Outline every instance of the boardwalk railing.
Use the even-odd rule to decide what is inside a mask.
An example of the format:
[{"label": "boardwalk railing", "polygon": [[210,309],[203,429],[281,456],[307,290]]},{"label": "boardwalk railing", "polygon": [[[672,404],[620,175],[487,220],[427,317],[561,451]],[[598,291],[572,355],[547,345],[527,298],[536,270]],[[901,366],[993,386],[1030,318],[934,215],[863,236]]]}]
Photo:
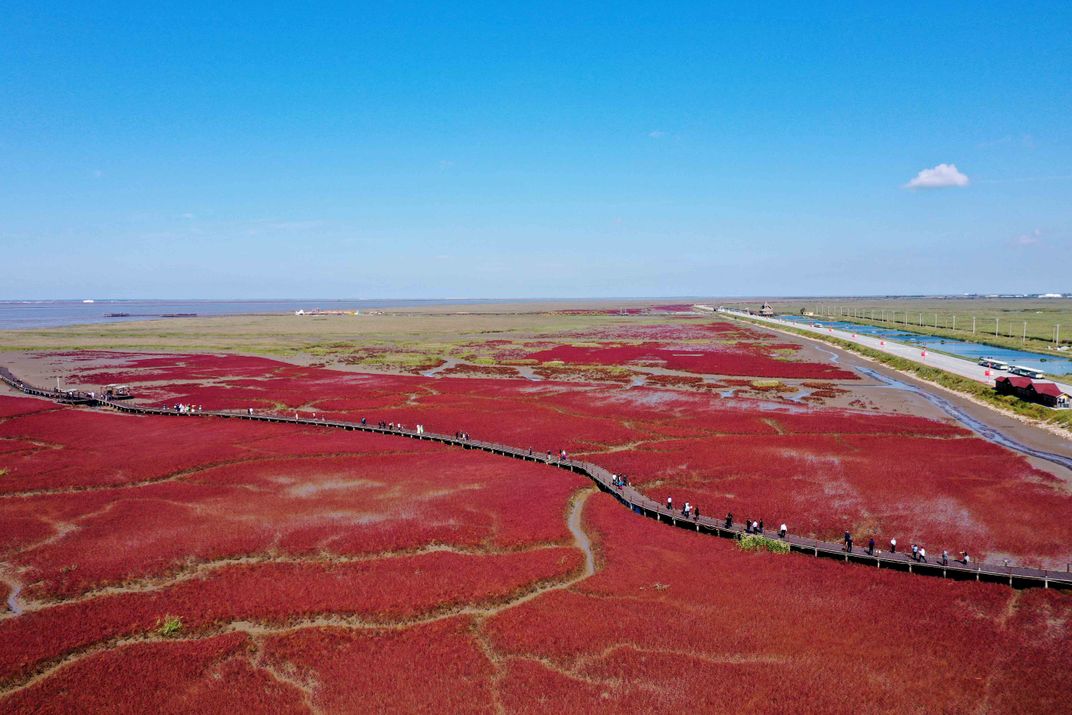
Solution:
[{"label": "boardwalk railing", "polygon": [[[105,407],[127,414],[179,417],[211,417],[328,428],[384,434],[440,443],[548,465],[585,476],[634,512],[672,526],[724,538],[741,539],[745,532],[744,524],[725,525],[725,520],[706,516],[687,517],[647,497],[631,486],[614,484],[614,475],[603,467],[583,460],[551,458],[534,451],[497,443],[396,427],[384,427],[356,422],[225,411],[196,411],[186,412],[142,406],[83,391],[48,389],[31,385],[19,379],[6,367],[0,367],[0,380],[23,393],[55,400],[61,403]],[[789,534],[782,538],[773,535],[768,537],[786,543],[791,551],[858,564],[944,578],[1006,584],[1015,588],[1072,588],[1072,573],[980,562],[967,565],[951,560],[947,565],[937,561],[916,561],[907,553],[892,553],[876,550],[873,555],[858,547],[851,552],[839,544]]]}]

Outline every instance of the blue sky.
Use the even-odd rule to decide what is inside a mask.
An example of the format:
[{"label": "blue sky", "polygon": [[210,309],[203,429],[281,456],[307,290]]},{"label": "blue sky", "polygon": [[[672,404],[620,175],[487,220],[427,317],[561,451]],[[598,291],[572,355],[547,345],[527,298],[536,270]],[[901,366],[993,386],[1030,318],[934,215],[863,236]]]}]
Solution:
[{"label": "blue sky", "polygon": [[[933,3],[605,4],[343,4],[292,8],[268,3],[111,5],[83,2],[6,4],[0,30],[0,239],[7,263],[0,298],[167,297],[483,297],[842,294],[1072,291],[1072,3]],[[965,183],[935,188],[906,188],[920,172],[945,164],[930,183]]]}]

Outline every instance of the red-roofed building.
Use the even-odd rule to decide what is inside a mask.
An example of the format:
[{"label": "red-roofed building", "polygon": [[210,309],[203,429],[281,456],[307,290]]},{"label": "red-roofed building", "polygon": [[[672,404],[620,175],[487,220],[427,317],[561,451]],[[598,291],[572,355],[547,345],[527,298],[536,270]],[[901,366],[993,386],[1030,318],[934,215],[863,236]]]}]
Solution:
[{"label": "red-roofed building", "polygon": [[1053,382],[1037,382],[1025,377],[1015,376],[1001,376],[995,382],[995,390],[1000,394],[1014,395],[1022,400],[1034,402],[1055,408],[1067,408],[1072,406],[1072,398]]},{"label": "red-roofed building", "polygon": [[1015,376],[1001,376],[996,379],[995,384],[995,389],[1002,394],[1013,394],[1019,397],[1024,397],[1023,391],[1031,385],[1032,381],[1030,378]]},{"label": "red-roofed building", "polygon": [[1066,408],[1070,406],[1070,396],[1058,387],[1055,383],[1049,382],[1038,382],[1034,381],[1026,388],[1030,399],[1050,407],[1061,408]]}]

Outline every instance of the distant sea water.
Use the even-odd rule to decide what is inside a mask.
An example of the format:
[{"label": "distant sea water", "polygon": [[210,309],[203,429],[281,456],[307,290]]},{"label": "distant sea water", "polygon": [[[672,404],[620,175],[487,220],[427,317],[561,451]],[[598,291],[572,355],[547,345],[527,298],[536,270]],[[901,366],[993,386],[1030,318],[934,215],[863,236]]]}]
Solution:
[{"label": "distant sea water", "polygon": [[182,315],[213,316],[292,313],[298,310],[362,310],[459,304],[489,304],[503,301],[468,299],[416,300],[351,300],[296,299],[292,300],[99,300],[89,303],[78,300],[0,301],[0,330],[61,327],[65,326],[150,320]]}]

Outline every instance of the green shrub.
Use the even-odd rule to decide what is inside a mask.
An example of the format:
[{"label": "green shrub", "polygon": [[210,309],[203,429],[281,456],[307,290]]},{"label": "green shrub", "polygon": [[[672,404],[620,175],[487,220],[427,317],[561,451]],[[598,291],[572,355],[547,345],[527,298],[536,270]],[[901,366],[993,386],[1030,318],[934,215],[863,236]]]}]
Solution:
[{"label": "green shrub", "polygon": [[756,534],[748,534],[743,536],[739,542],[739,547],[745,551],[766,551],[778,554],[786,554],[790,552],[790,547],[788,543]]},{"label": "green shrub", "polygon": [[159,623],[158,632],[161,636],[168,637],[174,636],[180,632],[182,628],[182,622],[179,616],[167,615]]}]

